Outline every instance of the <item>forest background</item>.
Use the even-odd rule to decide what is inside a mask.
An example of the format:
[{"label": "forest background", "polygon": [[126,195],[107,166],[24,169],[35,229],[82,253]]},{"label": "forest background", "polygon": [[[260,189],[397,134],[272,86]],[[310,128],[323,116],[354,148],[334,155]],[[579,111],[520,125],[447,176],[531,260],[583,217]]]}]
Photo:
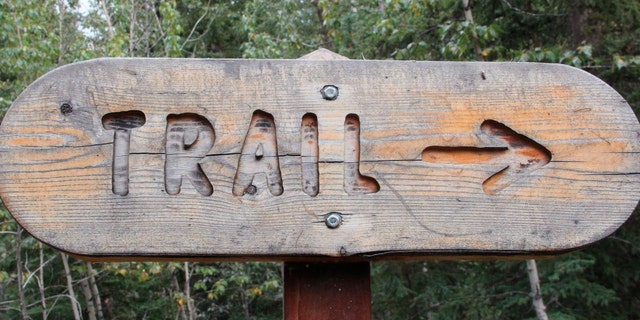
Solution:
[{"label": "forest background", "polygon": [[[368,0],[165,0],[0,0],[0,111],[2,115],[17,96],[31,81],[58,66],[98,57],[285,58],[297,58],[322,46],[352,59],[470,60],[561,63],[580,68],[606,81],[629,102],[637,114],[640,109],[640,0]],[[171,262],[90,263],[73,259],[37,241],[24,232],[3,207],[0,214],[0,319],[282,319],[282,281],[279,263],[199,263]],[[377,262],[372,264],[373,319],[535,319],[525,261],[417,261],[413,262]],[[542,294],[550,319],[640,319],[640,216],[636,213],[613,235],[588,248],[538,263]]]}]

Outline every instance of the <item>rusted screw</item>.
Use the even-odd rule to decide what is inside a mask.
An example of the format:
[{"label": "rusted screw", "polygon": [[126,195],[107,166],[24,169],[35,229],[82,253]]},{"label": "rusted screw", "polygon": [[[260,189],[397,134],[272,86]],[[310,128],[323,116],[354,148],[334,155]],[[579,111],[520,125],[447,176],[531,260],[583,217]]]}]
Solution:
[{"label": "rusted screw", "polygon": [[72,112],[73,111],[73,107],[68,103],[62,103],[60,107],[60,112],[64,115],[66,115]]},{"label": "rusted screw", "polygon": [[335,212],[331,212],[326,215],[325,216],[325,223],[328,228],[335,229],[335,228],[339,227],[342,222],[342,217],[341,213]]},{"label": "rusted screw", "polygon": [[257,187],[254,185],[249,185],[246,190],[245,193],[251,195],[255,195],[257,191]]},{"label": "rusted screw", "polygon": [[339,91],[337,87],[333,85],[325,85],[321,90],[322,97],[326,100],[336,100],[339,94]]}]

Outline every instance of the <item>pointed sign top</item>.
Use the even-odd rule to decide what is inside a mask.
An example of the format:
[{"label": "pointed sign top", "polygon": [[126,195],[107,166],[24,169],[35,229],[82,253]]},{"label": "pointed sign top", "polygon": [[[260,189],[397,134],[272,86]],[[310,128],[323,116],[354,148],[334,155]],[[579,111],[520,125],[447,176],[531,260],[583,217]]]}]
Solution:
[{"label": "pointed sign top", "polygon": [[308,60],[348,60],[348,58],[346,57],[324,48],[320,48],[316,50],[299,58],[299,59]]}]

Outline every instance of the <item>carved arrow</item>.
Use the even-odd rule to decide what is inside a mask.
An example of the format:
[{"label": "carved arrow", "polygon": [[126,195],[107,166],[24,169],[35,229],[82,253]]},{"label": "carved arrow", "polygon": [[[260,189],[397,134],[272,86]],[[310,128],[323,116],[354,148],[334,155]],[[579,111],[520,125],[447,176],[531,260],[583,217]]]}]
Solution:
[{"label": "carved arrow", "polygon": [[483,191],[491,196],[506,188],[528,174],[546,165],[551,159],[551,152],[540,144],[529,138],[516,132],[502,123],[492,120],[486,120],[480,126],[481,132],[489,136],[494,142],[502,144],[506,143],[507,147],[465,147],[431,146],[424,149],[422,153],[422,160],[431,163],[474,164],[496,162],[507,162],[508,166],[491,176],[483,182]]}]

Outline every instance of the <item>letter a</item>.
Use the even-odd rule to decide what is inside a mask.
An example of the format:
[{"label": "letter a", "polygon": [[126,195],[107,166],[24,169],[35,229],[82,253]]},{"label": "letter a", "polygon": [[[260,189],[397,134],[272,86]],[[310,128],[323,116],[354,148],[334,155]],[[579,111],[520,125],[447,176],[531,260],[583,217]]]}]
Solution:
[{"label": "letter a", "polygon": [[283,187],[279,163],[275,122],[272,115],[260,110],[256,110],[253,114],[248,131],[243,144],[237,170],[234,180],[232,192],[234,196],[242,196],[247,190],[253,181],[256,174],[265,174],[268,188],[272,195],[277,196],[283,194]]}]

